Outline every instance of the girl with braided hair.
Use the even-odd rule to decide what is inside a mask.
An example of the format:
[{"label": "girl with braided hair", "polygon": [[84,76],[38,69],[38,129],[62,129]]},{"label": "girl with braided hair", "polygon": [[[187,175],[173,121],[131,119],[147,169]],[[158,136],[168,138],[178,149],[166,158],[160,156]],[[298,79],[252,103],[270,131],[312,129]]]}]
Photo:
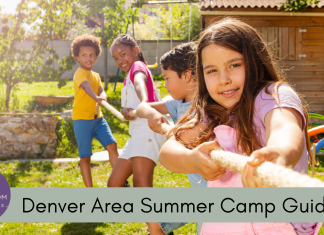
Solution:
[{"label": "girl with braided hair", "polygon": [[[163,102],[147,103],[143,102],[137,107],[136,112],[139,117],[146,118],[148,119],[148,123],[151,129],[156,132],[162,134],[163,132],[161,128],[162,123],[168,123],[163,114],[170,114],[171,117],[174,123],[177,123],[190,108],[195,93],[197,89],[196,68],[196,44],[193,42],[189,42],[178,45],[163,55],[160,60],[162,72],[162,75],[165,81],[165,87],[172,97],[174,99],[163,100]],[[149,227],[150,233],[154,235],[159,234],[169,234],[174,230],[179,228],[186,224],[185,222],[181,223],[172,223],[160,222],[158,223],[148,223]],[[195,174],[187,174],[191,187],[207,187],[207,182],[197,173]],[[199,229],[202,223],[197,223],[197,232]]]},{"label": "girl with braided hair", "polygon": [[[266,160],[285,167],[290,167],[301,173],[308,174],[307,164],[308,160],[307,154],[310,150],[310,143],[307,135],[308,115],[298,95],[288,83],[284,82],[285,77],[272,58],[264,41],[254,28],[238,20],[226,18],[204,30],[200,37],[197,47],[197,76],[198,90],[194,98],[192,106],[172,131],[174,135],[162,146],[160,153],[160,163],[173,172],[186,173],[200,173],[207,181],[207,187],[264,187],[254,176],[255,168]],[[225,234],[248,235],[258,234],[263,235],[313,235],[318,233],[322,223],[297,223],[204,223],[201,230],[201,235],[221,235]],[[224,168],[212,161],[209,154],[212,150],[220,148],[233,152],[250,156],[250,159],[240,174]]]},{"label": "girl with braided hair", "polygon": [[148,127],[148,123],[146,119],[137,117],[135,118],[129,115],[129,112],[136,109],[141,102],[153,103],[159,100],[159,96],[154,87],[152,75],[147,66],[142,52],[137,42],[133,36],[126,34],[122,34],[115,39],[111,46],[111,53],[116,64],[120,69],[128,73],[125,79],[122,91],[122,113],[129,122],[129,132],[131,137],[127,142],[122,152],[119,156],[116,162],[108,182],[108,187],[123,187],[125,182],[132,173],[133,175],[133,187],[153,187],[153,176],[154,168],[158,160],[158,156],[161,145],[165,142],[166,137],[154,132]]}]

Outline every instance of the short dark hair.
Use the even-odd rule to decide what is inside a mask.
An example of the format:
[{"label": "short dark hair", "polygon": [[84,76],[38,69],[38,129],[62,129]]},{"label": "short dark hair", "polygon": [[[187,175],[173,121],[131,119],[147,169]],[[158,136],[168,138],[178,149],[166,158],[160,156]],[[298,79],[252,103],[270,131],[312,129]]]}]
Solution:
[{"label": "short dark hair", "polygon": [[99,38],[92,35],[89,35],[85,34],[75,38],[72,42],[71,47],[72,56],[75,58],[77,56],[79,56],[80,48],[82,46],[91,46],[91,47],[95,48],[96,54],[96,56],[100,56],[101,53],[100,40]]},{"label": "short dark hair", "polygon": [[182,73],[186,71],[190,71],[194,78],[195,81],[196,79],[196,50],[197,48],[195,43],[193,42],[189,42],[187,43],[183,43],[175,47],[166,53],[161,57],[160,62],[162,66],[165,70],[169,69],[177,72],[178,76],[181,77]]}]

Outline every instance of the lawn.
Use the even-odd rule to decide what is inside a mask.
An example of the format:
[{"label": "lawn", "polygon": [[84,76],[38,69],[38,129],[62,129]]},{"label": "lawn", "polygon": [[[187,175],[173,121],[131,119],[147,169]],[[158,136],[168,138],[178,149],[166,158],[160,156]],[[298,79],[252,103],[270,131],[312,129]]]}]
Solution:
[{"label": "lawn", "polygon": [[[30,162],[0,163],[0,171],[9,182],[10,187],[84,187],[79,168],[79,162],[65,163],[54,163],[48,162]],[[71,235],[78,234],[86,235],[99,234],[147,234],[147,225],[144,223],[58,223],[0,223],[0,234],[8,234],[12,235],[21,234],[67,234]],[[154,173],[154,187],[189,187],[189,182],[185,174],[171,173],[158,163]],[[94,187],[106,187],[107,181],[112,169],[109,162],[95,162],[91,164]],[[175,231],[175,234],[195,234],[196,226],[193,222]],[[132,182],[132,176],[129,181]]]}]

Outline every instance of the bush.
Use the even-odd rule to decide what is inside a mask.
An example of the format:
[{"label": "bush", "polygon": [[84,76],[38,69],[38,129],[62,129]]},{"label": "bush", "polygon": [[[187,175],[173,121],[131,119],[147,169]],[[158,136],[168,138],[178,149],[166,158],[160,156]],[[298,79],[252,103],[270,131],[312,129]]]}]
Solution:
[{"label": "bush", "polygon": [[74,134],[73,125],[72,119],[68,118],[63,118],[59,117],[59,120],[55,130],[58,138],[58,145],[56,149],[59,157],[68,157],[77,156],[78,154],[78,148],[75,136]]}]

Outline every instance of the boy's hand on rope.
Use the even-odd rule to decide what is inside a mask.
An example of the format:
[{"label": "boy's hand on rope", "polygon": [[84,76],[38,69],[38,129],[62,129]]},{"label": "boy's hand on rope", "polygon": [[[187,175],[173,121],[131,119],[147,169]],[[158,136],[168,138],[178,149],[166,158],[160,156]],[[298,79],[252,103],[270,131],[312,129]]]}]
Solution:
[{"label": "boy's hand on rope", "polygon": [[226,168],[224,168],[214,162],[209,155],[212,150],[222,149],[219,144],[215,141],[210,141],[212,142],[207,142],[203,143],[196,148],[192,150],[191,159],[190,159],[194,166],[196,166],[197,173],[198,173],[205,179],[209,181],[212,181],[221,178],[226,172]]},{"label": "boy's hand on rope", "polygon": [[162,129],[162,124],[164,123],[169,124],[168,122],[163,115],[157,112],[156,112],[149,114],[147,117],[148,120],[148,124],[151,130],[162,135],[164,135],[165,134]]},{"label": "boy's hand on rope", "polygon": [[97,97],[97,102],[101,107],[102,105],[102,101],[106,101],[107,102],[106,98],[104,98],[100,96]]},{"label": "boy's hand on rope", "polygon": [[268,161],[278,165],[286,166],[286,162],[284,158],[280,156],[285,155],[283,151],[285,150],[281,151],[280,147],[265,147],[261,149],[253,152],[250,157],[242,172],[242,182],[245,188],[246,187],[264,187],[264,186],[255,176],[255,167],[260,166],[263,162]]},{"label": "boy's hand on rope", "polygon": [[130,115],[129,114],[130,111],[134,109],[128,108],[123,108],[121,112],[123,116],[124,116],[126,120],[132,120],[136,117],[134,117]]}]

